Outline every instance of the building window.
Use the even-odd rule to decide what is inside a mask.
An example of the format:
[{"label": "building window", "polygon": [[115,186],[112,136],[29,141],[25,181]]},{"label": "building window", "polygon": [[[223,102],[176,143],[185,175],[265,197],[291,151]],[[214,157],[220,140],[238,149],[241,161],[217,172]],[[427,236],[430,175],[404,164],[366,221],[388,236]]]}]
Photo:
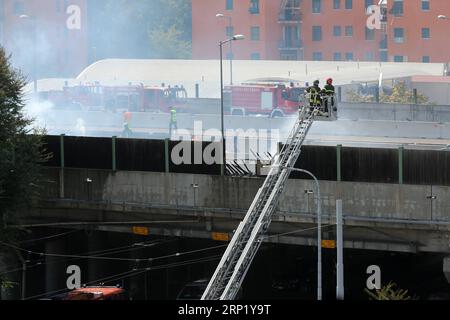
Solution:
[{"label": "building window", "polygon": [[233,37],[234,35],[234,27],[232,26],[227,26],[226,29],[226,36],[229,37]]},{"label": "building window", "polygon": [[373,0],[365,0],[365,11],[369,6],[373,5]]},{"label": "building window", "polygon": [[375,61],[375,54],[372,52],[366,52],[365,55],[365,61]]},{"label": "building window", "polygon": [[392,8],[392,12],[394,15],[395,16],[403,16],[403,0],[394,0],[393,6]]},{"label": "building window", "polygon": [[366,26],[365,29],[365,40],[375,40],[375,29],[372,30],[367,28]]},{"label": "building window", "polygon": [[340,9],[340,0],[334,0],[333,4],[333,8],[336,9]]},{"label": "building window", "polygon": [[353,61],[354,57],[353,53],[351,52],[347,52],[345,55],[347,61]]},{"label": "building window", "polygon": [[429,11],[430,9],[430,1],[428,0],[422,0],[422,10],[425,11]]},{"label": "building window", "polygon": [[430,61],[430,56],[423,56],[422,58],[422,62],[425,63],[429,63]]},{"label": "building window", "polygon": [[394,58],[394,62],[404,62],[404,57],[399,55],[395,55]]},{"label": "building window", "polygon": [[380,42],[379,49],[387,49],[388,45],[388,39],[387,35],[384,35],[381,41]]},{"label": "building window", "polygon": [[322,27],[320,26],[313,26],[312,33],[312,40],[315,41],[321,41],[322,39]]},{"label": "building window", "polygon": [[404,29],[402,28],[394,28],[394,42],[397,43],[403,43],[404,41]]},{"label": "building window", "polygon": [[345,29],[345,36],[350,37],[354,36],[353,35],[353,26],[346,26]]},{"label": "building window", "polygon": [[226,0],[226,10],[233,10],[233,0]]},{"label": "building window", "polygon": [[313,61],[322,61],[323,58],[322,53],[323,52],[313,52]]},{"label": "building window", "polygon": [[282,45],[288,48],[300,48],[301,43],[300,42],[300,29],[298,26],[294,26],[290,25],[291,26],[286,26],[283,31],[283,36],[284,40],[282,41]]},{"label": "building window", "polygon": [[258,26],[255,26],[251,27],[251,40],[255,40],[256,41],[260,40],[260,28]]},{"label": "building window", "polygon": [[341,30],[341,26],[334,26],[333,29],[333,36],[338,37],[340,37],[342,34]]},{"label": "building window", "polygon": [[333,60],[336,61],[341,61],[342,59],[342,54],[339,52],[335,52],[333,55]]},{"label": "building window", "polygon": [[251,60],[260,60],[260,53],[252,53],[251,56]]},{"label": "building window", "polygon": [[429,39],[430,37],[430,29],[428,28],[422,28],[422,38],[425,39]]},{"label": "building window", "polygon": [[250,7],[249,12],[252,14],[259,14],[259,0],[250,0]]},{"label": "building window", "polygon": [[321,0],[312,0],[312,13],[320,13],[321,11]]},{"label": "building window", "polygon": [[388,62],[388,52],[386,51],[381,51],[380,54],[380,61],[383,62]]},{"label": "building window", "polygon": [[351,0],[345,0],[345,9],[350,10],[353,8],[353,1]]},{"label": "building window", "polygon": [[14,4],[14,14],[17,15],[23,15],[25,12],[25,6],[23,2],[21,1],[15,1]]}]

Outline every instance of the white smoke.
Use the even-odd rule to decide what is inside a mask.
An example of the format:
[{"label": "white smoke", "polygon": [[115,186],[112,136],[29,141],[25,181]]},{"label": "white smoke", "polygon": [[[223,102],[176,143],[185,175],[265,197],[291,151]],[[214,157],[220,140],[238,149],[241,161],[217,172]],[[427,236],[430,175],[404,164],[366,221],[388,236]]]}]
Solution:
[{"label": "white smoke", "polygon": [[86,135],[86,131],[85,122],[82,118],[77,118],[76,123],[76,127],[75,125],[77,135],[85,136]]},{"label": "white smoke", "polygon": [[48,101],[39,101],[35,99],[29,99],[24,108],[24,114],[29,118],[34,119],[33,127],[45,128],[52,122],[54,121],[52,114],[53,104]]}]

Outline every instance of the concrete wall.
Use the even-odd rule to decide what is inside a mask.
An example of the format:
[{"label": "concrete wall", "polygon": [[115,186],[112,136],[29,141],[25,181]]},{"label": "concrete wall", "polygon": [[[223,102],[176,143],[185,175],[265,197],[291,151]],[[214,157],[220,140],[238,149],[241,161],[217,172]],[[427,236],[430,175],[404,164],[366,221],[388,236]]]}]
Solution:
[{"label": "concrete wall", "polygon": [[[450,108],[443,106],[423,106],[401,105],[395,105],[359,104],[342,104],[339,110],[341,120],[332,122],[316,121],[310,131],[310,135],[336,137],[343,136],[372,137],[413,138],[450,139],[450,122],[439,122],[435,119],[443,121],[450,121]],[[45,122],[49,134],[87,135],[91,132],[99,132],[110,133],[102,136],[120,135],[123,123],[122,115],[106,112],[60,112],[50,114]],[[295,117],[271,119],[267,117],[255,117],[225,116],[225,128],[235,130],[239,129],[246,130],[253,129],[262,136],[259,130],[278,130],[268,132],[273,139],[284,142],[295,121]],[[151,133],[168,133],[169,116],[164,114],[140,113],[132,115],[131,126],[133,130]],[[216,115],[199,115],[181,114],[177,116],[178,128],[192,131],[196,122],[199,130],[216,129],[216,134],[220,134],[220,117]],[[417,108],[429,108],[436,114],[419,112]],[[82,120],[84,131],[80,130],[80,119]],[[412,117],[417,121],[407,121]],[[356,118],[367,119],[355,121]],[[208,135],[215,134],[209,131]]]},{"label": "concrete wall", "polygon": [[355,103],[341,102],[339,106],[339,119],[366,120],[381,120],[404,121],[418,121],[441,122],[450,122],[450,105],[425,105],[403,104],[388,104],[366,103]]},{"label": "concrete wall", "polygon": [[[107,171],[79,169],[65,169],[65,198],[70,199],[119,203],[133,203],[151,206],[192,207],[228,210],[232,211],[247,210],[264,179],[258,178],[241,178],[186,174],[172,174],[145,172],[118,172],[114,173]],[[363,218],[394,219],[421,221],[435,221],[450,222],[450,187],[365,183],[324,181],[320,181],[323,207],[322,211],[324,215],[335,215],[335,199],[342,199],[344,215]],[[281,213],[292,215],[311,214],[316,212],[315,195],[306,193],[305,190],[315,190],[315,186],[311,180],[288,180],[278,208]],[[55,169],[49,169],[49,181],[43,192],[44,198],[58,198],[58,179]],[[430,195],[436,196],[434,200],[428,199]],[[87,178],[93,181],[90,183],[86,182]]]},{"label": "concrete wall", "polygon": [[443,105],[450,105],[450,83],[441,83],[437,82],[431,83],[427,82],[423,83],[419,82],[412,83],[413,88],[417,89],[418,93],[429,97],[432,102]]}]

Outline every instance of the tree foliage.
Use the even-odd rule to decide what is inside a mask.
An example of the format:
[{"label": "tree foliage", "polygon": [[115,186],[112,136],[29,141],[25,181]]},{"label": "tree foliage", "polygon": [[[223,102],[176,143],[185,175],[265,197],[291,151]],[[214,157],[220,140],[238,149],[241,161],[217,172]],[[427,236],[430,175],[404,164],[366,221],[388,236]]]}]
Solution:
[{"label": "tree foliage", "polygon": [[158,29],[150,31],[149,36],[150,42],[150,46],[152,49],[153,56],[158,58],[173,59],[189,59],[191,56],[190,52],[191,50],[191,46],[189,42],[179,40],[182,34],[173,24],[168,30],[162,29]]},{"label": "tree foliage", "polygon": [[414,300],[418,299],[416,297],[412,297],[408,294],[408,290],[398,289],[396,284],[392,282],[388,282],[390,283],[382,287],[374,292],[369,291],[366,287],[365,291],[369,296],[371,300]]},{"label": "tree foliage", "polygon": [[0,240],[4,241],[10,239],[14,233],[6,227],[6,221],[12,221],[16,212],[25,207],[37,196],[37,187],[39,180],[40,163],[48,157],[43,150],[42,135],[43,131],[32,128],[33,120],[26,117],[23,113],[24,102],[22,90],[25,84],[24,77],[17,71],[12,68],[4,50],[0,46]]},{"label": "tree foliage", "polygon": [[[392,103],[407,104],[411,104],[415,103],[415,99],[413,91],[408,89],[404,82],[399,82],[395,84],[392,90],[392,94],[388,95],[388,94],[381,93],[379,99],[380,103]],[[365,95],[355,91],[356,90],[349,90],[347,93],[349,102],[376,102],[376,98],[373,94],[371,95]],[[432,104],[427,96],[417,93],[417,104],[426,105]]]},{"label": "tree foliage", "polygon": [[96,47],[96,59],[107,58],[191,58],[191,2],[184,0],[161,0],[141,1],[119,0],[107,0],[103,1],[91,0],[89,14],[91,33],[90,48]]}]

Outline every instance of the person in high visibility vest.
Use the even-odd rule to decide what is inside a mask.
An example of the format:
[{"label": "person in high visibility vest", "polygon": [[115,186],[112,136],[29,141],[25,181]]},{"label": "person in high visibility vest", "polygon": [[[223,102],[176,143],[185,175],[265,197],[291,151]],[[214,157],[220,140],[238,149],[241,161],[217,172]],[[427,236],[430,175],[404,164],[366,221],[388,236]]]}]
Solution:
[{"label": "person in high visibility vest", "polygon": [[330,102],[330,107],[333,107],[333,111],[337,111],[335,107],[335,102],[334,98],[335,94],[335,88],[332,83],[333,83],[333,79],[331,78],[330,78],[326,81],[327,83],[322,91],[322,93],[325,97],[324,102],[324,106],[325,112],[328,112],[328,102]]},{"label": "person in high visibility vest", "polygon": [[321,89],[319,85],[319,80],[315,80],[313,84],[313,86],[308,87],[305,91],[309,94],[310,110],[311,112],[315,108],[320,107],[322,103],[320,95],[322,90]]},{"label": "person in high visibility vest", "polygon": [[124,120],[122,136],[127,138],[131,137],[133,133],[131,129],[130,128],[130,124],[132,116],[132,113],[127,110],[127,111],[124,112],[123,116]]},{"label": "person in high visibility vest", "polygon": [[176,107],[171,107],[170,114],[169,134],[169,136],[172,136],[172,131],[173,129],[177,130],[177,112],[175,108]]}]

